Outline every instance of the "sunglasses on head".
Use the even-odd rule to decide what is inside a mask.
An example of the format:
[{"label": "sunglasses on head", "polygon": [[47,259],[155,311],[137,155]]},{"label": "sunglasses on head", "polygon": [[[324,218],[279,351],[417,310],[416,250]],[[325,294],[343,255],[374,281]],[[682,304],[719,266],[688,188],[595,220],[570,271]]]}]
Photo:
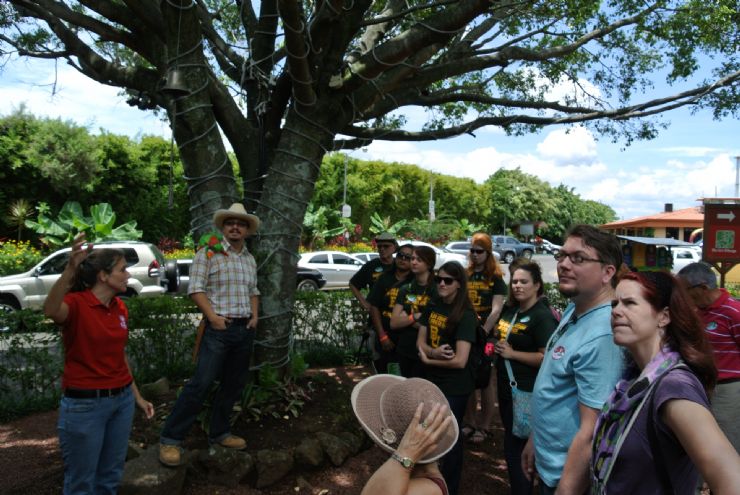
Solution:
[{"label": "sunglasses on head", "polygon": [[450,285],[456,281],[456,279],[452,277],[440,276],[435,276],[435,280],[437,284],[439,284]]},{"label": "sunglasses on head", "polygon": [[485,249],[477,248],[470,248],[469,251],[474,254],[481,254],[487,251]]}]

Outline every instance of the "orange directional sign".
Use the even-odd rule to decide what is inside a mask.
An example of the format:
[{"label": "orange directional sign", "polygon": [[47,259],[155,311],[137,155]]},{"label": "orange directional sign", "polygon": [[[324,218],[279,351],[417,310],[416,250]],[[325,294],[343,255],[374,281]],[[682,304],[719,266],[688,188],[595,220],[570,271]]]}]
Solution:
[{"label": "orange directional sign", "polygon": [[740,262],[740,204],[704,203],[704,216],[703,259],[708,262]]}]

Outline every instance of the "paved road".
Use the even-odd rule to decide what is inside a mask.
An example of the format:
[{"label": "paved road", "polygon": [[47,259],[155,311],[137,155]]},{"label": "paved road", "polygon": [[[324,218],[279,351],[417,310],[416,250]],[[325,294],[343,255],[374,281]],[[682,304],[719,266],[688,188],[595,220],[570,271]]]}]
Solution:
[{"label": "paved road", "polygon": [[[543,279],[545,283],[556,283],[558,280],[556,266],[556,262],[552,255],[548,254],[537,254],[533,256],[533,260],[538,262],[542,269]],[[504,280],[509,284],[509,279],[508,264],[502,264],[504,271]]]}]

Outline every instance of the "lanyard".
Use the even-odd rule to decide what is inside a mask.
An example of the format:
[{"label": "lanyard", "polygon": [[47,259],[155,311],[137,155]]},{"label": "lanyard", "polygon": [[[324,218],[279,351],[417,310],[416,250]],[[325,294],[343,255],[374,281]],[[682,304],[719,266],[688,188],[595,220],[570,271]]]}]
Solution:
[{"label": "lanyard", "polygon": [[563,322],[549,340],[545,351],[549,353],[557,342],[570,327],[583,319],[592,313],[606,306],[611,306],[611,303],[605,303],[592,308],[578,317],[575,313],[575,306],[569,316],[569,317],[563,324]]}]

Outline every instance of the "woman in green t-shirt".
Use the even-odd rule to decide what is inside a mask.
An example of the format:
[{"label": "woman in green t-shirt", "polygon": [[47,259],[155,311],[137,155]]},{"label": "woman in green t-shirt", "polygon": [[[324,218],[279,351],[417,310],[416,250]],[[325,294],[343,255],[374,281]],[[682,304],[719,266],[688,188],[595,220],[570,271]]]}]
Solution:
[{"label": "woman in green t-shirt", "polygon": [[437,293],[433,272],[436,261],[436,254],[430,246],[416,246],[411,257],[411,272],[414,277],[411,282],[400,287],[393,306],[390,322],[390,329],[398,335],[396,354],[402,376],[407,378],[416,377],[423,377],[423,368],[418,356],[418,352],[416,343],[419,324],[419,319],[429,303],[436,297]]},{"label": "woman in green t-shirt", "polygon": [[[504,281],[502,268],[496,260],[490,236],[484,233],[475,233],[472,238],[469,258],[470,262],[467,270],[468,278],[468,293],[481,325],[487,336],[491,334],[497,323],[502,310],[507,292],[507,287]],[[478,392],[471,394],[466,411],[462,433],[474,443],[481,443],[487,438],[496,408],[496,388],[491,385],[494,378],[490,378],[489,385],[480,390],[480,397],[481,409],[477,413]]]},{"label": "woman in green t-shirt", "polygon": [[534,261],[520,260],[510,277],[510,296],[499,320],[497,332],[499,339],[495,346],[495,352],[499,357],[496,363],[499,410],[505,431],[504,449],[512,494],[532,494],[532,483],[526,479],[521,468],[521,453],[528,439],[514,436],[512,432],[513,418],[513,410],[511,386],[504,360],[509,360],[518,389],[529,392],[533,390],[534,382],[543,359],[546,343],[557,326],[557,321],[542,297],[544,289],[540,265]]},{"label": "woman in green t-shirt", "polygon": [[[441,389],[448,401],[460,428],[469,396],[474,390],[474,377],[469,361],[471,347],[476,337],[477,318],[467,293],[467,276],[464,267],[456,262],[447,262],[441,266],[435,279],[437,283],[438,299],[431,304],[420,320],[417,341],[419,355],[425,367],[426,378]],[[461,435],[455,445],[443,459],[442,466],[442,473],[448,485],[450,495],[456,495],[461,475],[463,455],[462,437]]]}]

